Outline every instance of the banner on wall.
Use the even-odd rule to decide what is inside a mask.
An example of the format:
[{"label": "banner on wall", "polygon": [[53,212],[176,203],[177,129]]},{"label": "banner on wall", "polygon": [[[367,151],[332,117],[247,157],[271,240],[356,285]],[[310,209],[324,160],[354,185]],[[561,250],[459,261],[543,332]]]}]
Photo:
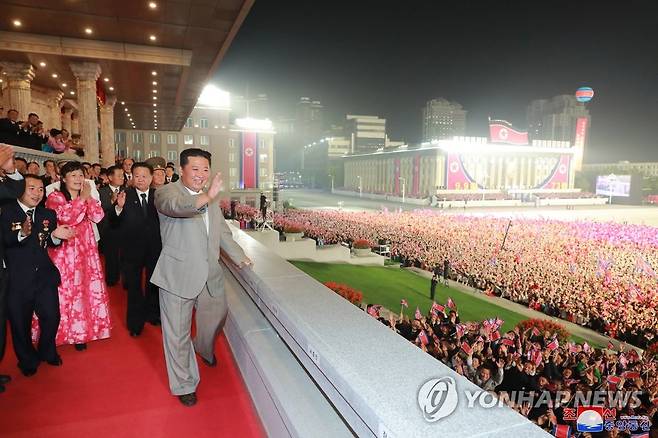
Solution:
[{"label": "banner on wall", "polygon": [[257,133],[253,132],[242,132],[241,159],[242,163],[241,170],[241,186],[243,189],[254,188],[258,188],[257,173],[257,144],[258,138]]},{"label": "banner on wall", "polygon": [[400,191],[400,158],[395,158],[394,161],[394,193],[399,195]]},{"label": "banner on wall", "polygon": [[571,157],[568,155],[561,155],[556,166],[552,170],[547,179],[541,184],[539,188],[546,189],[563,189],[568,188],[569,180],[569,171],[571,163]]},{"label": "banner on wall", "polygon": [[447,166],[446,173],[446,188],[449,189],[458,189],[457,190],[470,188],[470,184],[474,181],[469,177],[465,171],[461,160],[458,154],[452,153],[447,155],[446,166]]},{"label": "banner on wall", "polygon": [[413,163],[412,184],[412,195],[419,195],[420,173],[420,155],[416,155],[413,159]]}]

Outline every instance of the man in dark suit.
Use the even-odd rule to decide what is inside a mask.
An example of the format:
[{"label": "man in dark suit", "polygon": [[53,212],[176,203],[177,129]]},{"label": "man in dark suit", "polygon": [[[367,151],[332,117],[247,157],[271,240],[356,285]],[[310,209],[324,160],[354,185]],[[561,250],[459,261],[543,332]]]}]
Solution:
[{"label": "man in dark suit", "polygon": [[450,263],[450,261],[446,258],[445,260],[444,258],[443,269],[443,277],[445,286],[448,286],[448,282],[450,275],[451,268]]},{"label": "man in dark suit", "polygon": [[5,143],[13,145],[18,145],[19,140],[18,136],[21,129],[20,124],[18,120],[18,111],[14,109],[10,109],[7,113],[7,117],[0,119],[0,143]]},{"label": "man in dark suit", "polygon": [[431,300],[434,300],[436,291],[437,283],[438,285],[439,278],[437,274],[433,274],[432,279],[431,277],[430,297]]},{"label": "man in dark suit", "polygon": [[105,213],[104,217],[98,225],[99,231],[101,238],[101,246],[103,254],[105,258],[105,278],[107,286],[113,286],[118,282],[120,273],[120,248],[119,239],[120,237],[118,227],[110,221],[111,212],[114,211],[119,193],[123,190],[124,180],[123,168],[115,165],[110,167],[107,172],[109,184],[100,188],[98,191],[102,207]]},{"label": "man in dark suit", "polygon": [[132,167],[135,161],[131,158],[125,158],[122,163],[122,167],[124,174],[124,186],[131,186],[132,184]]},{"label": "man in dark suit", "polygon": [[[153,174],[153,170],[148,164],[139,162],[132,165],[133,186],[118,194],[116,208],[110,212],[112,221],[117,223],[120,231],[120,242],[122,257],[122,270],[128,293],[127,314],[126,318],[127,326],[131,336],[139,336],[142,332],[145,320],[154,325],[160,325],[159,292],[158,287],[153,285],[149,281],[159,258],[162,247],[160,233],[158,213],[154,205],[154,195],[155,189],[150,188]],[[142,284],[144,270],[146,274],[146,286]]]},{"label": "man in dark suit", "polygon": [[261,192],[260,197],[260,203],[259,208],[261,212],[263,223],[266,221],[267,213],[267,198],[264,193]]},{"label": "man in dark suit", "polygon": [[[0,177],[0,208],[13,200],[17,199],[24,192],[24,181],[22,176],[16,171],[13,156],[14,152],[11,146],[0,144]],[[4,246],[2,243],[2,230],[0,227],[0,362],[3,358],[6,344],[6,311],[7,295],[6,297],[8,275],[6,270]],[[0,375],[0,393],[5,391],[5,385],[12,379],[7,375]]]},{"label": "man in dark suit", "polygon": [[[57,226],[57,219],[54,211],[39,205],[44,195],[43,181],[36,175],[27,174],[25,178],[25,191],[18,200],[4,206],[0,220],[6,252],[6,261],[9,274],[8,291],[8,311],[12,334],[13,345],[18,361],[18,366],[25,376],[33,376],[42,360],[55,367],[63,364],[56,350],[55,340],[60,318],[58,296],[58,286],[60,282],[60,274],[47,253],[47,248],[59,245],[61,240],[73,237],[74,229],[66,225]],[[36,314],[39,320],[40,336],[37,349],[32,344],[31,334],[32,314]]]}]

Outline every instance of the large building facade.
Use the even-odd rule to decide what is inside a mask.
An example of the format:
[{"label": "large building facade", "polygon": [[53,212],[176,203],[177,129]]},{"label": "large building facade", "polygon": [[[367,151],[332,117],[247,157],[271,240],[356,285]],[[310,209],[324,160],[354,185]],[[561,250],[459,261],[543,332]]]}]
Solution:
[{"label": "large building facade", "polygon": [[423,141],[427,141],[447,139],[457,136],[464,136],[466,129],[466,117],[467,111],[463,109],[461,105],[455,102],[451,102],[443,98],[436,98],[428,101],[422,111],[423,125]]},{"label": "large building facade", "polygon": [[212,171],[222,173],[225,191],[230,192],[232,196],[245,197],[245,201],[253,201],[254,194],[259,194],[261,190],[271,191],[274,183],[274,130],[271,122],[266,119],[242,118],[233,118],[229,106],[210,106],[200,103],[193,110],[181,131],[137,130],[115,130],[116,155],[120,157],[131,157],[138,161],[151,157],[160,156],[178,166],[180,152],[185,149],[195,147],[210,151],[213,156]]},{"label": "large building facade", "polygon": [[455,137],[449,140],[437,140],[412,147],[406,146],[386,151],[382,150],[375,153],[344,156],[344,187],[349,190],[400,195],[404,191],[407,196],[424,198],[440,190],[502,190],[507,189],[560,190],[573,188],[575,171],[571,163],[575,150],[568,142],[534,140],[531,145],[523,146],[492,144],[484,137]]}]

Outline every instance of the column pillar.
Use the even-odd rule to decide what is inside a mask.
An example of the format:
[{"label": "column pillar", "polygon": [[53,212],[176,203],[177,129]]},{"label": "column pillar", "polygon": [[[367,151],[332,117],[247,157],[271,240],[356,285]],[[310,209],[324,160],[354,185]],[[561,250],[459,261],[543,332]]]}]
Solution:
[{"label": "column pillar", "polygon": [[79,119],[80,116],[78,111],[74,110],[71,115],[71,130],[69,131],[72,135],[74,133],[76,134],[80,134]]},{"label": "column pillar", "polygon": [[114,107],[116,103],[116,96],[108,95],[104,104],[100,106],[100,124],[101,142],[100,146],[101,160],[101,166],[107,168],[115,164],[114,126]]},{"label": "column pillar", "polygon": [[71,135],[72,131],[72,119],[73,109],[69,108],[65,108],[62,114],[61,120],[62,122],[62,129],[63,129],[67,130]]},{"label": "column pillar", "polygon": [[53,129],[51,128],[61,129],[62,125],[62,121],[61,104],[64,93],[58,90],[54,90],[49,93],[49,99],[48,104],[51,110],[50,121],[50,125],[46,126],[46,129]]},{"label": "column pillar", "polygon": [[35,75],[35,70],[31,64],[8,62],[0,62],[0,66],[7,80],[8,102],[9,108],[16,109],[19,113],[19,120],[27,120],[27,116],[31,111],[31,82]]},{"label": "column pillar", "polygon": [[99,146],[98,133],[99,125],[97,112],[96,81],[101,73],[100,67],[97,63],[87,62],[81,62],[77,63],[70,63],[70,67],[72,72],[76,78],[77,86],[77,95],[79,116],[79,125],[81,137],[81,142],[84,147],[85,156],[85,160],[92,163],[98,162],[99,158]]}]

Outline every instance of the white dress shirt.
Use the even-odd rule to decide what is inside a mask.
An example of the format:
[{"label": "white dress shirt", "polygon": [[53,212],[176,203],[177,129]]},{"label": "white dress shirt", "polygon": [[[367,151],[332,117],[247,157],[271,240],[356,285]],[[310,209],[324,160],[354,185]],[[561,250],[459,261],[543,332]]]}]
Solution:
[{"label": "white dress shirt", "polygon": [[[36,213],[36,209],[37,207],[32,208],[27,206],[24,204],[19,200],[16,200],[23,211],[26,215],[28,210],[33,210],[32,217],[30,218],[32,222],[32,228],[33,228],[32,232],[34,232],[35,225],[34,222],[34,214]],[[27,238],[28,236],[23,235],[21,230],[18,234],[18,241],[20,242]],[[53,236],[50,237],[55,245],[59,245],[61,241],[61,240]]]},{"label": "white dress shirt", "polygon": [[[206,227],[206,231],[209,235],[209,225],[207,204],[204,213],[202,213],[202,217],[204,221]],[[197,195],[202,193],[202,191],[196,192],[192,190],[185,186],[184,186],[189,193],[193,195]]]}]

